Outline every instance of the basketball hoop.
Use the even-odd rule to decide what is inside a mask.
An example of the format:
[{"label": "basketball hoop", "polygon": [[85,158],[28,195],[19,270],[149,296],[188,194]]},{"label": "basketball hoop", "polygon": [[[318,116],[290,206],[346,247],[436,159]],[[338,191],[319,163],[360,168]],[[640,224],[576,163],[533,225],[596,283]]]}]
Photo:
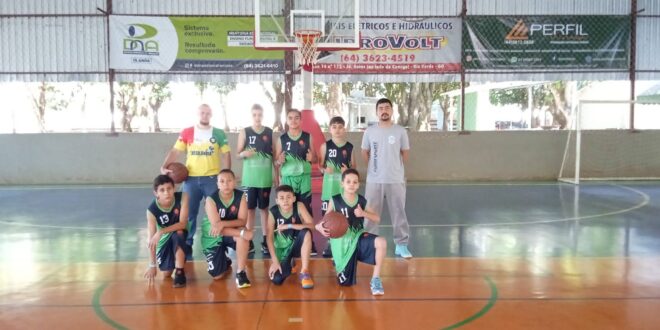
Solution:
[{"label": "basketball hoop", "polygon": [[305,29],[303,30],[298,30],[294,32],[296,43],[298,47],[295,53],[299,64],[303,66],[305,70],[311,71],[311,67],[316,63],[319,53],[317,50],[318,45],[318,41],[322,34],[320,30]]}]

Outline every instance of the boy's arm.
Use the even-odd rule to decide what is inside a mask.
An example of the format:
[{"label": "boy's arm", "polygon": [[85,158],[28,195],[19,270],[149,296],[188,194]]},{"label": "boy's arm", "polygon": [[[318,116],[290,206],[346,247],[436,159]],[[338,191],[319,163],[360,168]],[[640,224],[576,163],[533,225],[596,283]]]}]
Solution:
[{"label": "boy's arm", "polygon": [[241,153],[243,150],[244,152],[245,140],[246,136],[245,135],[245,131],[244,129],[239,132],[239,134],[236,149],[237,154],[238,158],[242,158]]},{"label": "boy's arm", "polygon": [[[273,134],[271,132],[272,147],[271,151],[272,149],[273,155],[272,153],[273,171],[273,187],[275,187],[279,186],[279,177],[277,161],[277,156],[278,154],[274,151],[276,151],[277,143],[275,139],[272,138]],[[278,142],[280,140],[278,139],[277,139]]]},{"label": "boy's arm", "polygon": [[223,228],[232,228],[245,227],[247,223],[247,207],[246,194],[244,193],[241,197],[241,202],[239,207],[239,211],[237,219],[229,221],[225,221]]},{"label": "boy's arm", "polygon": [[146,214],[148,229],[148,235],[147,239],[149,243],[148,242],[149,256],[149,264],[144,274],[144,278],[146,278],[150,284],[152,284],[157,272],[156,255],[156,251],[157,241],[155,245],[151,243],[152,238],[157,231],[156,220],[152,213],[147,210]]},{"label": "boy's arm", "polygon": [[351,162],[350,167],[354,169],[357,169],[356,158],[355,154],[355,150],[353,149],[351,152]]},{"label": "boy's arm", "polygon": [[325,162],[326,144],[324,143],[320,146],[319,151],[319,160],[318,167],[321,172],[324,173],[326,169],[325,166]]},{"label": "boy's arm", "polygon": [[275,172],[277,177],[280,177],[280,170],[285,158],[283,154],[281,142],[279,138],[275,141],[275,147],[273,156],[275,168]]},{"label": "boy's arm", "polygon": [[275,220],[271,212],[269,212],[268,220],[267,222],[268,228],[266,228],[266,234],[267,232],[266,239],[268,248],[271,258],[272,263],[271,264],[268,272],[271,279],[273,278],[275,273],[279,270],[281,274],[281,267],[278,259],[276,253],[274,245],[274,236]]},{"label": "boy's arm", "polygon": [[317,157],[316,152],[313,147],[313,139],[311,135],[310,136],[309,141],[310,145],[308,149],[308,155],[307,160],[312,163],[318,162],[317,161]]},{"label": "boy's arm", "polygon": [[221,232],[225,224],[221,221],[216,204],[212,198],[206,198],[205,206],[205,210],[208,218],[212,226],[209,234],[215,237],[221,234]]},{"label": "boy's arm", "polygon": [[295,224],[291,227],[296,230],[300,230],[306,228],[311,230],[315,230],[314,229],[313,219],[302,202],[297,202],[296,205],[299,214],[302,219],[303,224]]},{"label": "boy's arm", "polygon": [[375,223],[380,223],[380,215],[375,212],[368,204],[365,209],[363,211],[363,215],[366,219]]}]

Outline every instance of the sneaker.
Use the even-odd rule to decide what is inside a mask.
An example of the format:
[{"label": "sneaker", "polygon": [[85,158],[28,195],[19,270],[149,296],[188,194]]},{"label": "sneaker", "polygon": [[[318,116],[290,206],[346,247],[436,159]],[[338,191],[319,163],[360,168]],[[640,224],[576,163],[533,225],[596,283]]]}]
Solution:
[{"label": "sneaker", "polygon": [[395,255],[402,257],[406,259],[409,259],[413,257],[406,245],[399,245],[397,244],[395,248]]},{"label": "sneaker", "polygon": [[237,273],[236,274],[236,283],[238,288],[247,288],[251,286],[251,284],[248,278],[245,270],[244,270]]},{"label": "sneaker", "polygon": [[254,253],[255,251],[255,246],[252,240],[250,240],[249,244],[249,248],[248,253]]},{"label": "sneaker", "polygon": [[305,289],[310,289],[314,287],[314,283],[311,277],[311,275],[308,271],[304,271],[299,274],[299,279],[301,283],[302,288]]},{"label": "sneaker", "polygon": [[266,241],[264,240],[261,244],[261,249],[262,255],[266,256],[270,256],[270,254]]},{"label": "sneaker", "polygon": [[176,270],[174,278],[173,285],[174,288],[178,288],[185,287],[186,285],[186,279],[185,272],[182,270],[184,269],[180,269]]},{"label": "sneaker", "polygon": [[382,285],[381,279],[379,277],[375,277],[371,279],[370,286],[372,295],[384,295],[384,289]]},{"label": "sneaker", "polygon": [[332,252],[330,244],[328,242],[328,244],[324,250],[323,249],[322,256],[325,258],[332,258]]},{"label": "sneaker", "polygon": [[312,241],[311,253],[309,254],[312,256],[316,256],[318,255],[315,245],[316,244]]}]

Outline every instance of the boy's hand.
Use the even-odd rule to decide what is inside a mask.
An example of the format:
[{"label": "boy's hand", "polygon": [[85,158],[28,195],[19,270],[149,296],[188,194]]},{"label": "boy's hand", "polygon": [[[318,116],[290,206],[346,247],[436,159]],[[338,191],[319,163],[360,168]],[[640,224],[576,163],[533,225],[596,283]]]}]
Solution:
[{"label": "boy's hand", "polygon": [[148,267],[146,271],[145,270],[144,278],[147,279],[148,283],[151,284],[152,284],[155,278],[157,272],[156,267]]},{"label": "boy's hand", "polygon": [[345,165],[347,164],[342,164],[341,167],[341,173],[342,173],[348,169],[349,168]]},{"label": "boy's hand", "polygon": [[281,267],[279,261],[273,261],[270,266],[268,274],[269,274],[269,278],[272,280],[273,279],[276,272],[279,271],[281,275],[282,272]]},{"label": "boy's hand", "polygon": [[283,150],[277,158],[277,165],[280,166],[285,163],[285,153]]},{"label": "boy's hand", "polygon": [[365,216],[365,212],[364,211],[358,203],[356,210],[355,208],[354,213],[354,215],[357,217],[363,217]]},{"label": "boy's hand", "polygon": [[309,148],[306,155],[306,159],[308,162],[312,162],[313,159],[312,154],[310,149]]},{"label": "boy's hand", "polygon": [[212,237],[216,237],[221,235],[222,230],[224,229],[224,224],[223,226],[222,221],[218,221],[212,225],[210,230],[209,233]]},{"label": "boy's hand", "polygon": [[328,229],[322,226],[322,221],[315,226],[315,229],[325,237],[327,238],[331,235],[330,234]]},{"label": "boy's hand", "polygon": [[255,151],[251,149],[246,149],[240,153],[243,159],[244,158],[248,158],[252,157],[255,153]]},{"label": "boy's hand", "polygon": [[149,250],[155,250],[162,235],[163,234],[159,231],[156,231],[156,232],[152,237],[148,243],[148,246]]},{"label": "boy's hand", "polygon": [[334,167],[332,166],[327,166],[324,171],[324,173],[326,173],[330,174],[334,173]]},{"label": "boy's hand", "polygon": [[[277,226],[276,231],[279,231],[277,232],[282,233],[284,231],[289,229],[289,224],[281,224]],[[291,229],[295,229],[292,227],[295,225],[292,225]]]}]

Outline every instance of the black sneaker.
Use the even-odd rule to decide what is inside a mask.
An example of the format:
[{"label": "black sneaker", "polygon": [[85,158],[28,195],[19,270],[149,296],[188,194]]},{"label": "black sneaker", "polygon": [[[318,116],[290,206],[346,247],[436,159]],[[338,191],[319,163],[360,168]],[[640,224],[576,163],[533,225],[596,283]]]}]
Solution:
[{"label": "black sneaker", "polygon": [[246,270],[244,270],[237,273],[236,274],[236,283],[238,288],[246,288],[251,286],[251,284],[249,280],[245,271]]},{"label": "black sneaker", "polygon": [[252,240],[250,240],[249,244],[249,248],[248,253],[254,253],[255,251],[255,246]]},{"label": "black sneaker", "polygon": [[328,241],[328,244],[324,250],[323,249],[322,256],[325,258],[332,258],[332,254],[331,247]]},{"label": "black sneaker", "polygon": [[186,286],[186,279],[185,272],[181,269],[177,269],[175,273],[173,284],[174,289],[175,288],[181,288]]},{"label": "black sneaker", "polygon": [[312,256],[316,256],[318,255],[315,245],[316,244],[312,241],[311,253],[309,254]]},{"label": "black sneaker", "polygon": [[266,241],[263,241],[261,244],[261,249],[262,255],[266,256],[270,256],[270,254]]}]

